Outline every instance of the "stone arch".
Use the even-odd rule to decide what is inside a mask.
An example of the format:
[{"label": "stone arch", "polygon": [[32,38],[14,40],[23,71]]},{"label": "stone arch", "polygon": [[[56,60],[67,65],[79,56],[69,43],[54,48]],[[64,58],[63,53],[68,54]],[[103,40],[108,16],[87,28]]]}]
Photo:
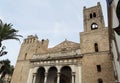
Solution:
[{"label": "stone arch", "polygon": [[91,30],[99,29],[98,28],[98,24],[94,22],[94,23],[91,24]]},{"label": "stone arch", "polygon": [[72,72],[72,67],[69,65],[65,65],[61,67],[60,71],[65,67],[71,68],[70,69]]},{"label": "stone arch", "polygon": [[69,65],[69,67],[70,67],[72,72],[75,72],[75,65]]},{"label": "stone arch", "polygon": [[62,67],[62,65],[56,65],[57,71],[59,74]]},{"label": "stone arch", "polygon": [[36,80],[35,83],[44,83],[45,73],[45,68],[43,67],[39,67],[37,70],[36,76]]},{"label": "stone arch", "polygon": [[51,66],[48,68],[48,73],[51,69],[55,68],[58,72],[58,70],[56,66]]},{"label": "stone arch", "polygon": [[71,83],[72,79],[71,81],[72,77],[72,70],[70,66],[63,66],[60,71],[61,71],[60,74],[60,83]]},{"label": "stone arch", "polygon": [[39,68],[40,67],[36,67],[34,68],[33,69],[33,73],[37,73],[37,71]]},{"label": "stone arch", "polygon": [[94,17],[96,17],[96,13],[94,11],[93,16]]},{"label": "stone arch", "polygon": [[48,71],[47,81],[51,83],[57,83],[57,71],[58,71],[56,67],[54,66],[53,66],[49,68]]},{"label": "stone arch", "polygon": [[90,20],[92,17],[92,13],[90,13]]}]

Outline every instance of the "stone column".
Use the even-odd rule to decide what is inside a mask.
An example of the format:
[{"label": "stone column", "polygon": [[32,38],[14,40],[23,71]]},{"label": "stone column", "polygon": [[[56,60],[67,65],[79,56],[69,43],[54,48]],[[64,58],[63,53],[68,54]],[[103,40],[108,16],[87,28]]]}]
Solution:
[{"label": "stone column", "polygon": [[36,79],[36,73],[34,73],[33,76],[33,82],[31,83],[35,83]]},{"label": "stone column", "polygon": [[45,73],[44,83],[47,83],[47,79],[48,73]]},{"label": "stone column", "polygon": [[72,72],[72,83],[75,83],[75,72]]},{"label": "stone column", "polygon": [[82,83],[82,76],[81,67],[82,63],[80,63],[82,62],[78,63],[77,67],[77,71],[76,75],[77,81],[75,82],[79,83]]},{"label": "stone column", "polygon": [[60,73],[57,73],[57,83],[60,83]]}]

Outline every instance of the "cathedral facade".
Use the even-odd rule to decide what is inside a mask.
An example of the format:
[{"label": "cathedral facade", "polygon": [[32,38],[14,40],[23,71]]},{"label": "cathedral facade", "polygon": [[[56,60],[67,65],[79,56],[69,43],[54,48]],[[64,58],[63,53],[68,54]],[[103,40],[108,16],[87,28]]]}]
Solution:
[{"label": "cathedral facade", "polygon": [[84,25],[84,31],[80,33],[80,43],[76,43],[68,40],[67,39],[59,44],[55,46],[52,48],[48,48],[49,39],[39,41],[37,36],[32,35],[25,39],[21,46],[20,52],[18,58],[15,68],[12,78],[11,83],[113,83],[115,82],[114,75],[114,71],[112,59],[112,54],[111,56],[109,45],[108,28],[105,27],[103,15],[100,3],[98,2],[96,6],[88,8],[84,7],[83,9]]}]

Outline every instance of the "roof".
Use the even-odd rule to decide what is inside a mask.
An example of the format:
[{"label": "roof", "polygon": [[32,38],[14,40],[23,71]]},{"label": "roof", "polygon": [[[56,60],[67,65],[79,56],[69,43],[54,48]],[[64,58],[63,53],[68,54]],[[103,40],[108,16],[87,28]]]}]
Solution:
[{"label": "roof", "polygon": [[74,43],[76,42],[68,41],[66,38],[65,41],[64,41],[57,45],[52,48],[49,48],[48,50],[49,52],[53,52],[66,51],[78,49],[80,49],[80,44],[78,43]]}]

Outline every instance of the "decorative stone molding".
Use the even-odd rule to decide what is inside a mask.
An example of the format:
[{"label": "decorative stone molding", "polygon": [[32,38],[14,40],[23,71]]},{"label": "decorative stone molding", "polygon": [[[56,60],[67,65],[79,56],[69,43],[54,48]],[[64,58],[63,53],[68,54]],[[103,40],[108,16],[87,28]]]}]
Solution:
[{"label": "decorative stone molding", "polygon": [[82,57],[82,55],[81,55],[79,50],[74,50],[76,51],[64,52],[66,53],[61,52],[55,53],[50,53],[38,55],[33,55],[32,59],[29,61],[33,61],[44,60],[51,60],[60,59],[73,58]]},{"label": "decorative stone molding", "polygon": [[51,66],[64,65],[75,65],[79,64],[77,60],[78,59],[66,59],[62,60],[55,60],[47,61],[49,60],[45,61],[32,61],[31,63],[31,67],[35,67],[44,66]]}]

